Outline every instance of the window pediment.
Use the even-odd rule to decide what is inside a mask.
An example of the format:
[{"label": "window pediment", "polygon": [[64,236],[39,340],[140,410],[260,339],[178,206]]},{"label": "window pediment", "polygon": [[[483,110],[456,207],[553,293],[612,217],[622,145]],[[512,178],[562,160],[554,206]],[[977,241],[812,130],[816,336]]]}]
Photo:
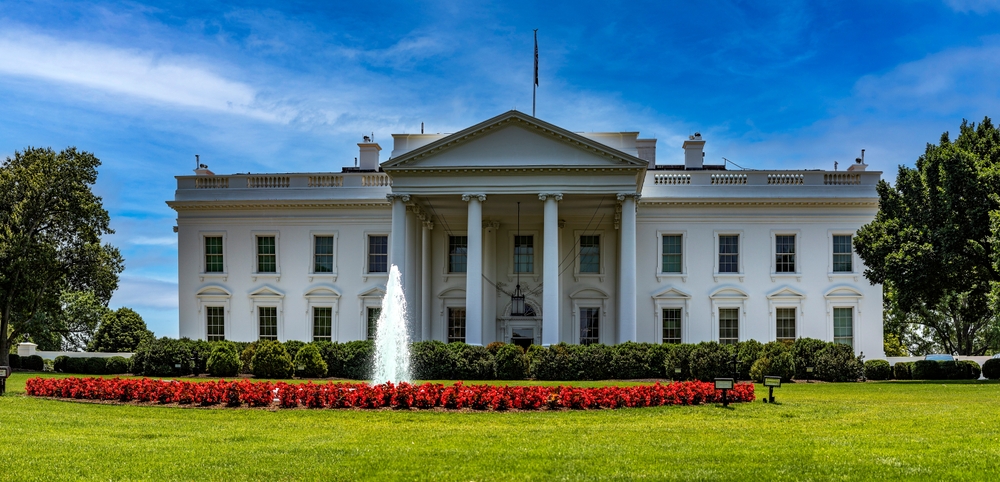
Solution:
[{"label": "window pediment", "polygon": [[572,299],[607,299],[609,298],[608,294],[599,289],[593,288],[585,288],[577,291],[571,294],[570,297]]},{"label": "window pediment", "polygon": [[223,287],[214,285],[210,285],[203,288],[197,292],[196,297],[208,297],[227,298],[231,297],[231,293]]},{"label": "window pediment", "polygon": [[691,295],[673,287],[669,287],[665,289],[652,295],[652,298],[658,300],[669,300],[690,299]]},{"label": "window pediment", "polygon": [[739,289],[731,287],[723,287],[713,292],[710,296],[711,299],[726,299],[743,300],[749,297],[747,293]]},{"label": "window pediment", "polygon": [[783,287],[767,295],[767,298],[773,300],[781,300],[796,301],[806,298],[805,294],[802,293],[789,287]]},{"label": "window pediment", "polygon": [[466,290],[459,288],[450,288],[452,289],[447,289],[438,294],[438,299],[466,299]]},{"label": "window pediment", "polygon": [[386,290],[380,287],[373,287],[363,292],[358,295],[359,298],[381,298],[385,296]]},{"label": "window pediment", "polygon": [[278,290],[274,288],[268,286],[264,286],[250,293],[249,296],[256,299],[259,298],[283,298],[285,295]]},{"label": "window pediment", "polygon": [[826,299],[856,299],[863,298],[863,294],[859,291],[851,287],[843,286],[834,288],[825,294]]},{"label": "window pediment", "polygon": [[320,287],[316,287],[306,292],[304,296],[307,298],[340,298],[340,293],[333,288],[329,287],[322,286]]}]

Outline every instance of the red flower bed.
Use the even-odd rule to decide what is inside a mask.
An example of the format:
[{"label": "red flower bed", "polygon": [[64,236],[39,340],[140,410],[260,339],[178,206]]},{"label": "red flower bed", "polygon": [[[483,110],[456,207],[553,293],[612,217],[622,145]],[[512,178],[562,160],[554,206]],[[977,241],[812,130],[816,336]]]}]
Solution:
[{"label": "red flower bed", "polygon": [[[635,386],[608,386],[596,388],[571,387],[466,385],[459,381],[450,386],[428,383],[417,385],[408,383],[376,385],[344,383],[294,384],[244,380],[195,382],[146,379],[62,378],[33,378],[26,381],[26,392],[32,396],[116,401],[209,406],[213,405],[263,407],[276,405],[282,408],[306,407],[311,408],[407,408],[429,409],[433,408],[487,410],[592,409],[673,405],[692,405],[721,402],[723,392],[715,390],[713,383],[697,381]],[[729,402],[744,402],[756,400],[753,384],[738,384],[728,394]]]}]

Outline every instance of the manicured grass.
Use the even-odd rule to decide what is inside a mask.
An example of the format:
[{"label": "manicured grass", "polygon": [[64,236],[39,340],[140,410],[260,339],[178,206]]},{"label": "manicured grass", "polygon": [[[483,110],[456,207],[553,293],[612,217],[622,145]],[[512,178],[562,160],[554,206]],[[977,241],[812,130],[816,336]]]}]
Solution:
[{"label": "manicured grass", "polygon": [[[9,395],[0,398],[0,462],[3,480],[99,479],[208,479],[212,480],[359,479],[487,480],[534,479],[610,479],[747,480],[862,479],[991,480],[1000,472],[1000,384],[992,382],[894,382],[846,384],[791,384],[776,390],[777,404],[738,404],[725,409],[715,405],[591,411],[499,413],[468,412],[315,410],[199,409],[105,405],[37,399],[23,396],[24,380],[32,375],[16,373],[9,382]],[[758,387],[758,398],[767,392]]]}]

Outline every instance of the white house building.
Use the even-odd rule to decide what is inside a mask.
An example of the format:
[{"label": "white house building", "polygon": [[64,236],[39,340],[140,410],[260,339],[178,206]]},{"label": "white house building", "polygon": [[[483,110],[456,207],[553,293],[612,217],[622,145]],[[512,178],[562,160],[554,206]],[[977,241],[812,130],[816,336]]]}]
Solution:
[{"label": "white house building", "polygon": [[[734,171],[703,163],[704,140],[696,134],[683,143],[685,165],[656,164],[656,139],[640,139],[637,132],[575,133],[513,110],[453,134],[395,134],[390,158],[380,163],[380,145],[369,141],[360,144],[360,166],[335,172],[215,175],[203,167],[193,176],[178,176],[175,198],[167,203],[178,212],[180,336],[248,341],[262,338],[345,341],[372,338],[390,264],[399,267],[409,309],[413,339],[486,343],[501,341],[523,344],[734,341],[752,339],[763,341],[804,337],[847,343],[870,357],[882,357],[882,289],[863,278],[864,265],[852,249],[852,235],[875,216],[878,206],[875,186],[881,175],[856,164],[846,171]],[[524,308],[513,295],[516,291],[524,295]]]}]

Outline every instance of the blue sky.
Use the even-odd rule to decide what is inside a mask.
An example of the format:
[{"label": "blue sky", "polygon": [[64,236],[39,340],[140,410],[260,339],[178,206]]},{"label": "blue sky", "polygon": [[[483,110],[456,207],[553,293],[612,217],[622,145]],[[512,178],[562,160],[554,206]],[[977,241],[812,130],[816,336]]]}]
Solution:
[{"label": "blue sky", "polygon": [[452,132],[513,108],[531,112],[532,29],[539,29],[540,73],[537,117],[575,131],[636,130],[659,139],[657,158],[682,163],[681,139],[698,130],[705,136],[708,163],[726,157],[746,167],[763,169],[832,168],[834,162],[849,163],[865,148],[868,163],[891,180],[898,164],[909,164],[944,131],[956,132],[961,120],[1000,115],[1000,0],[885,2],[811,1],[753,2],[414,2],[243,3],[238,6],[211,2],[0,2],[0,159],[28,146],[75,147],[95,153],[103,162],[96,191],[103,197],[117,233],[108,239],[126,255],[126,269],[111,305],[136,308],[158,335],[177,336],[177,252],[173,212],[163,203],[174,195],[174,176],[190,174],[195,153],[217,173],[338,170],[353,163],[361,135],[372,132],[389,149],[389,133],[418,132],[421,121],[429,132]]}]

